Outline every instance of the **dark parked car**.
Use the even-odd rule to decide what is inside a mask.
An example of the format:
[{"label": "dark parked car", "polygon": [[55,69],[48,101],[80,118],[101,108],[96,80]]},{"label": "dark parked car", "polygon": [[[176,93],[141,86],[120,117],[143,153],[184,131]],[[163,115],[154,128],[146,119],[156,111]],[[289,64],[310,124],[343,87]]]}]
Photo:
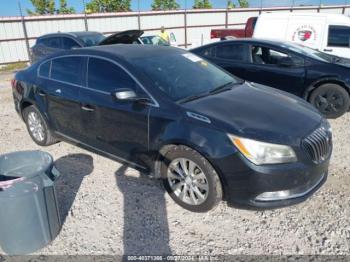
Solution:
[{"label": "dark parked car", "polygon": [[286,91],[303,98],[311,103],[327,118],[336,118],[342,115],[349,110],[350,102],[349,94],[350,90],[350,65],[349,61],[308,48],[293,44],[263,40],[253,39],[247,39],[243,40],[235,40],[218,42],[190,50],[194,53],[216,64],[242,79],[277,88]]},{"label": "dark parked car", "polygon": [[122,44],[142,43],[139,38],[144,32],[140,30],[127,30],[129,31],[118,32],[111,35],[107,37],[102,34],[98,32],[80,32],[58,33],[44,35],[38,38],[35,45],[31,48],[32,56],[32,62],[35,62],[44,57],[59,51],[69,50],[78,48],[95,46],[99,45]]},{"label": "dark parked car", "polygon": [[117,45],[77,49],[53,55],[16,74],[13,83],[13,94],[16,109],[25,122],[32,139],[39,145],[46,146],[61,140],[70,141],[75,144],[128,164],[163,180],[166,189],[178,204],[192,211],[202,212],[212,209],[222,198],[232,205],[245,207],[268,208],[294,204],[305,200],[325,182],[332,149],[332,138],[329,124],[313,107],[301,99],[276,89],[261,87],[239,80],[195,55],[177,48],[155,46]]}]

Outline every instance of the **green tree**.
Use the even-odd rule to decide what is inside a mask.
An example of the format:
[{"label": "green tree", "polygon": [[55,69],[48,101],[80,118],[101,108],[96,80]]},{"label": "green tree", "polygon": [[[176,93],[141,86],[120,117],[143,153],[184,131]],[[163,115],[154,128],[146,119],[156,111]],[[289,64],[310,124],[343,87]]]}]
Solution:
[{"label": "green tree", "polygon": [[57,9],[57,13],[62,14],[71,14],[75,13],[75,9],[72,7],[68,7],[67,2],[66,0],[60,0],[60,6],[58,10]]},{"label": "green tree", "polygon": [[30,0],[34,8],[34,11],[27,9],[27,13],[30,15],[40,15],[55,14],[55,1],[53,0]]},{"label": "green tree", "polygon": [[171,10],[176,9],[180,7],[176,0],[154,0],[152,6],[152,10]]},{"label": "green tree", "polygon": [[212,8],[212,5],[209,0],[195,0],[193,7],[195,9],[208,9]]},{"label": "green tree", "polygon": [[248,0],[238,0],[238,2],[241,8],[248,8],[249,7],[249,3]]},{"label": "green tree", "polygon": [[230,9],[235,8],[236,7],[234,3],[230,0],[228,0],[227,3],[227,8]]},{"label": "green tree", "polygon": [[131,0],[91,0],[90,2],[86,4],[86,12],[89,13],[93,13],[112,12],[123,12],[130,11],[131,9]]}]

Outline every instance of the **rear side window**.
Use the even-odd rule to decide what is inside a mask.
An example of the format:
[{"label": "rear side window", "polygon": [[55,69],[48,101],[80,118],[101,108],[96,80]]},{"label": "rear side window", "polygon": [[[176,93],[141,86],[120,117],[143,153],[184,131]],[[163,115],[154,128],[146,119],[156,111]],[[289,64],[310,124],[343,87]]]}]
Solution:
[{"label": "rear side window", "polygon": [[135,81],[121,68],[115,64],[111,62],[102,59],[94,58],[89,58],[88,71],[88,87],[94,89],[106,92],[111,92],[117,89],[122,88],[130,88],[136,90],[137,85]]},{"label": "rear side window", "polygon": [[39,43],[51,48],[62,48],[61,43],[61,38],[59,37],[49,37],[41,39],[38,41]]},{"label": "rear side window", "polygon": [[204,57],[215,57],[215,47],[210,47],[208,48],[204,48],[197,52],[198,55]]},{"label": "rear side window", "polygon": [[82,64],[85,58],[76,56],[76,57],[72,56],[74,57],[65,57],[54,59],[52,60],[51,71],[51,79],[62,81],[72,84],[79,85],[81,85],[82,73]]},{"label": "rear side window", "polygon": [[243,44],[228,44],[226,45],[220,45],[216,47],[216,57],[219,58],[233,60],[240,61],[244,61],[245,53],[245,49]]},{"label": "rear side window", "polygon": [[328,45],[328,46],[337,47],[350,47],[350,27],[342,26],[329,26]]},{"label": "rear side window", "polygon": [[64,49],[68,50],[73,48],[80,47],[80,46],[76,41],[72,39],[67,37],[63,37],[62,39],[63,45],[63,49]]},{"label": "rear side window", "polygon": [[39,76],[49,78],[50,75],[51,61],[52,60],[48,61],[40,65],[39,72]]}]

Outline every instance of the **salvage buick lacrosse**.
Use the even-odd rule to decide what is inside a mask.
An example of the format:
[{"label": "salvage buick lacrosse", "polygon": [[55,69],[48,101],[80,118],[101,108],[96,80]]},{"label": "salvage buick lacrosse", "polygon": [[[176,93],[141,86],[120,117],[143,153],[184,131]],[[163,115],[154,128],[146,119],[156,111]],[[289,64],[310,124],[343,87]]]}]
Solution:
[{"label": "salvage buick lacrosse", "polygon": [[240,80],[197,56],[177,48],[129,45],[115,45],[78,49],[54,54],[17,73],[12,83],[16,109],[25,122],[30,135],[37,144],[45,146],[64,140],[125,163],[162,180],[166,189],[175,202],[191,211],[204,212],[214,208],[222,199],[232,206],[247,208],[274,208],[298,203],[308,198],[325,182],[332,149],[332,137],[329,123],[310,105],[296,97],[280,91]]}]

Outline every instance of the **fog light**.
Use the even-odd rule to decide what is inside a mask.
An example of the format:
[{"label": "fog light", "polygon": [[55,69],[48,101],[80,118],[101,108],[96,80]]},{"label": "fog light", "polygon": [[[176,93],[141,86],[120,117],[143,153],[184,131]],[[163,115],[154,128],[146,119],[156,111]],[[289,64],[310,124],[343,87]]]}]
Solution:
[{"label": "fog light", "polygon": [[271,201],[282,200],[287,199],[291,197],[291,191],[289,190],[284,190],[284,191],[266,192],[259,195],[256,198],[257,201]]}]

